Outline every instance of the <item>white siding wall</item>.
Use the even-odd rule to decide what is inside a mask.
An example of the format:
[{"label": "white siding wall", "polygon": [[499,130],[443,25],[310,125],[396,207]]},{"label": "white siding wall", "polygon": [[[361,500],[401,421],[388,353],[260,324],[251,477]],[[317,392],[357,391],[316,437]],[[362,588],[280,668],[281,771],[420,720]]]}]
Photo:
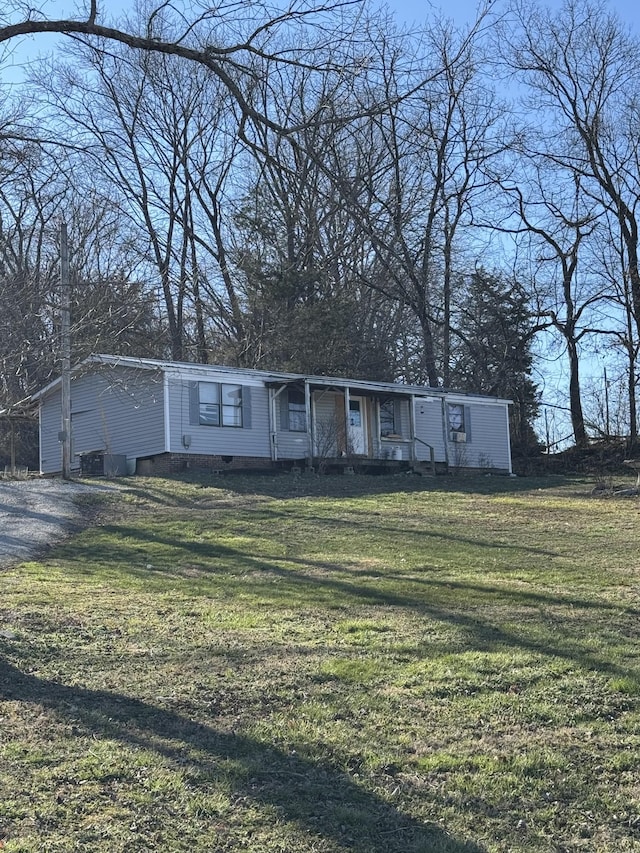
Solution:
[{"label": "white siding wall", "polygon": [[[194,379],[183,375],[169,374],[168,381],[170,417],[170,449],[172,453],[207,455],[247,456],[261,458],[270,458],[269,396],[268,390],[260,380],[252,380],[245,376],[228,374],[216,374],[213,368],[211,374],[198,376],[201,381],[237,384],[250,388],[251,424],[249,428],[208,426],[190,422],[190,386]],[[182,436],[189,436],[190,445],[186,448]]]},{"label": "white siding wall", "polygon": [[278,460],[303,459],[308,457],[310,453],[310,442],[308,432],[286,429],[288,416],[286,413],[288,405],[288,395],[286,389],[276,395],[274,400],[275,416],[275,423],[277,454]]},{"label": "white siding wall", "polygon": [[[164,449],[163,385],[160,372],[108,368],[72,378],[71,387],[71,437],[72,469],[77,470],[79,466],[78,454],[86,451],[103,450],[112,454],[123,454],[130,458],[161,453]],[[61,451],[58,435],[61,425],[61,396],[59,388],[44,400],[41,407],[41,469],[43,473],[58,473],[62,468]]]},{"label": "white siding wall", "polygon": [[[447,461],[451,467],[496,469],[511,472],[508,415],[508,406],[503,403],[484,403],[469,397],[445,397],[447,398],[417,399],[415,420],[417,437],[434,447],[435,462]],[[446,424],[446,407],[448,402],[464,405],[465,411],[467,442],[451,442]],[[418,442],[416,448],[417,459],[424,460],[429,458],[428,448]]]}]

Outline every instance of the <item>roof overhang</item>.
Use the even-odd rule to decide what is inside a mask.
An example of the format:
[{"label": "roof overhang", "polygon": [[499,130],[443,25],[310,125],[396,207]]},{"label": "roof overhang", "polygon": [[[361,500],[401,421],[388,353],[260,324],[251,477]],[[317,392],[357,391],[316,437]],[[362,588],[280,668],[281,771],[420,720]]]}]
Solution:
[{"label": "roof overhang", "polygon": [[416,388],[395,383],[386,383],[331,377],[293,375],[295,376],[274,378],[265,381],[265,386],[278,388],[290,386],[307,384],[311,391],[334,391],[338,393],[343,393],[347,390],[354,395],[387,397],[392,396],[404,397],[419,396],[431,396],[430,390],[423,387]]},{"label": "roof overhang", "polygon": [[[268,387],[281,388],[288,385],[303,384],[314,390],[335,391],[339,393],[349,392],[355,395],[425,399],[446,399],[450,401],[474,401],[503,405],[510,404],[510,400],[441,388],[433,388],[428,386],[352,379],[340,377],[311,375],[224,366],[99,354],[93,354],[73,367],[72,377],[97,367],[137,369],[175,374],[190,375],[195,378],[209,376],[213,373],[239,375],[250,377]],[[60,376],[31,396],[30,401],[38,402],[62,384]]]}]

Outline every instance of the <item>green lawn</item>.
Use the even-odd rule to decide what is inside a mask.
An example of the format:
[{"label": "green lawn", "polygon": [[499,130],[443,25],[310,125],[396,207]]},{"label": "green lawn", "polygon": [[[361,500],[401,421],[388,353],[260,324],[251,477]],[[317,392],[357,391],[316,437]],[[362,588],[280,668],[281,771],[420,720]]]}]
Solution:
[{"label": "green lawn", "polygon": [[114,497],[92,499],[96,523],[50,552],[47,558],[0,573],[0,847],[5,851],[252,853],[427,853],[497,851],[640,851],[640,593],[639,502],[592,497],[588,481],[491,478],[285,477],[232,477],[204,482],[128,478]]}]

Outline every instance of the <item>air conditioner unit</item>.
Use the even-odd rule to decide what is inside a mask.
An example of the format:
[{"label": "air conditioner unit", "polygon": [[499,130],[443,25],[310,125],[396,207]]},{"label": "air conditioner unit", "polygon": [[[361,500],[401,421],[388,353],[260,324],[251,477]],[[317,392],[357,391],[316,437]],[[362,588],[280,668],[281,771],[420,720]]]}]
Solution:
[{"label": "air conditioner unit", "polygon": [[451,441],[458,443],[463,443],[467,441],[466,433],[457,431],[451,433]]}]

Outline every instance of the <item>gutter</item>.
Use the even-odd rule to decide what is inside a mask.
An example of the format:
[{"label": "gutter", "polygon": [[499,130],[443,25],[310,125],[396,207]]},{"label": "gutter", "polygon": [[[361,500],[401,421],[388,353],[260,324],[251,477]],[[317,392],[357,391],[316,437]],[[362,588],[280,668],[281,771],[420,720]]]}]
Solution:
[{"label": "gutter", "polygon": [[163,371],[163,398],[164,420],[164,434],[165,450],[166,454],[171,452],[171,435],[170,412],[169,389],[169,376],[167,371]]}]

